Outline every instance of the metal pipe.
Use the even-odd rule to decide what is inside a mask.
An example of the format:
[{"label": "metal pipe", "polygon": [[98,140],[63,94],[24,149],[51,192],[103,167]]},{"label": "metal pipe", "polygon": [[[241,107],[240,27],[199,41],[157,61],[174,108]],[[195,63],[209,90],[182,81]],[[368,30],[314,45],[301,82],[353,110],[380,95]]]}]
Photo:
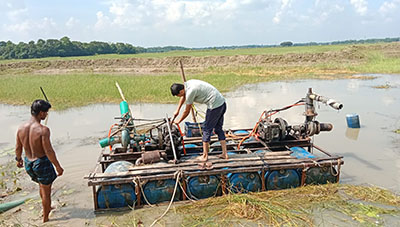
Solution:
[{"label": "metal pipe", "polygon": [[166,118],[167,126],[169,133],[171,144],[173,152],[175,162],[176,160],[177,162],[177,157],[175,147],[173,140],[171,129],[170,124],[168,117],[168,114],[166,114]]},{"label": "metal pipe", "polygon": [[313,100],[321,102],[326,104],[337,110],[339,110],[343,108],[343,104],[338,102],[333,99],[315,94],[309,94],[309,98]]}]

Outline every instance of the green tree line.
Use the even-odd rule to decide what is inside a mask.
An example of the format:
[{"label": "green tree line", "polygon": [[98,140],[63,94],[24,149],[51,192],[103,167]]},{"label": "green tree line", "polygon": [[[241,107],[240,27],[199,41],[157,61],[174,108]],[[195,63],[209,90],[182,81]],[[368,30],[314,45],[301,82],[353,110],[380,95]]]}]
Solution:
[{"label": "green tree line", "polygon": [[146,48],[136,46],[126,43],[113,43],[94,41],[88,43],[76,41],[71,41],[69,37],[64,37],[59,40],[55,39],[46,39],[48,40],[39,39],[37,42],[31,41],[27,43],[21,42],[15,44],[10,41],[0,41],[0,59],[26,59],[33,58],[56,57],[81,56],[87,56],[101,54],[130,54],[147,53],[164,52],[178,50],[205,50],[212,49],[216,50],[225,49],[256,48],[286,46],[301,46],[324,45],[351,44],[359,44],[383,42],[399,42],[400,38],[369,39],[359,40],[351,40],[328,42],[323,42],[293,43],[290,41],[283,42],[279,45],[253,45],[231,46],[210,47],[196,48],[189,48],[178,46],[152,47]]},{"label": "green tree line", "polygon": [[133,54],[149,52],[163,52],[175,50],[182,50],[188,48],[174,46],[146,48],[134,46],[127,43],[113,43],[94,41],[88,43],[76,41],[71,41],[69,37],[64,37],[59,40],[55,39],[46,39],[48,40],[39,39],[37,42],[31,41],[27,43],[21,42],[15,44],[10,41],[0,41],[0,59],[27,59],[32,58],[55,57],[82,56],[86,56],[100,54]]}]

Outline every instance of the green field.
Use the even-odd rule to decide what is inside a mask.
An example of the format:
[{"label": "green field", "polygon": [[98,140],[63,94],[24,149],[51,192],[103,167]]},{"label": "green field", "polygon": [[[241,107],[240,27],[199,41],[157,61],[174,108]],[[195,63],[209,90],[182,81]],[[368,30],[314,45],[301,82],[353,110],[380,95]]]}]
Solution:
[{"label": "green field", "polygon": [[[304,46],[282,47],[255,48],[235,49],[230,49],[220,50],[216,49],[202,50],[174,51],[159,53],[152,53],[130,54],[110,54],[90,56],[68,57],[52,57],[36,59],[10,60],[0,60],[0,64],[5,63],[26,61],[49,60],[64,60],[87,59],[99,59],[130,58],[162,58],[167,57],[190,56],[194,57],[217,56],[223,56],[246,55],[255,55],[274,54],[279,55],[291,53],[320,53],[330,51],[336,51],[341,50],[347,47],[349,45],[325,45],[323,46]],[[366,44],[363,46],[367,46],[370,44]]]},{"label": "green field", "polygon": [[[169,88],[172,83],[181,81],[179,67],[175,65],[146,65],[146,59],[162,62],[175,61],[180,57],[189,56],[192,63],[185,64],[186,75],[188,79],[194,78],[204,80],[212,84],[223,92],[230,91],[244,84],[268,81],[303,79],[329,79],[348,78],[354,74],[367,73],[383,73],[400,74],[400,43],[390,43],[388,44],[351,45],[284,47],[225,50],[189,51],[181,51],[162,53],[130,55],[104,55],[81,57],[31,59],[27,60],[6,60],[0,61],[0,102],[9,104],[28,105],[35,99],[42,98],[39,86],[44,88],[55,109],[60,109],[97,103],[116,103],[120,101],[120,96],[114,84],[118,82],[129,102],[141,102],[164,103],[175,102],[178,100],[170,95]],[[141,58],[142,63],[138,67],[151,67],[151,73],[142,73],[103,71],[113,67],[107,65],[102,68],[95,68],[91,63],[101,60],[101,64],[114,61],[109,59],[133,60]],[[213,61],[223,60],[227,61],[225,56],[232,56],[235,63],[214,64]],[[81,59],[83,64],[76,66],[72,60]],[[251,62],[258,57],[262,58],[260,62]],[[56,68],[59,63],[64,64],[60,69]],[[39,70],[47,70],[50,64],[52,68],[44,72]],[[64,71],[71,68],[77,71]],[[57,61],[52,65],[51,61]],[[261,61],[272,61],[265,63]]]}]

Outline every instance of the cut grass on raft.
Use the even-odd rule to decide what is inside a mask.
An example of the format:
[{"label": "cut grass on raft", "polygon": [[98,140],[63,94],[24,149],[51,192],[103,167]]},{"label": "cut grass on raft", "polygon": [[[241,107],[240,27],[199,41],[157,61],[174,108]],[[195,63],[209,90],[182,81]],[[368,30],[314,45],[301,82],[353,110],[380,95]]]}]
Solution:
[{"label": "cut grass on raft", "polygon": [[400,214],[400,197],[384,189],[376,187],[335,184],[329,184],[325,185],[309,186],[287,190],[269,191],[257,193],[241,194],[230,194],[220,197],[197,201],[191,204],[178,207],[178,211],[184,213],[189,214],[185,220],[184,225],[195,226],[206,225],[212,223],[219,225],[233,224],[239,220],[247,220],[273,226],[313,226],[315,222],[316,213],[330,212],[337,213],[332,217],[337,217],[339,221],[349,223],[376,224],[382,222],[382,215],[396,215]]}]

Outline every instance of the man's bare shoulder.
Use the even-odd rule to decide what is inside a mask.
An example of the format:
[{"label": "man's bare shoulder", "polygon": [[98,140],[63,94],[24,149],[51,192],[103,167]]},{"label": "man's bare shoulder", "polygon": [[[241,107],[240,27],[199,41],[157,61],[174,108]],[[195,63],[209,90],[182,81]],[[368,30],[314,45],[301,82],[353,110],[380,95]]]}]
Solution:
[{"label": "man's bare shoulder", "polygon": [[40,124],[41,132],[42,136],[50,136],[50,130],[47,126],[43,125]]},{"label": "man's bare shoulder", "polygon": [[25,131],[29,128],[30,128],[31,124],[30,122],[26,122],[22,124],[18,127],[17,134],[18,132],[18,134]]}]

